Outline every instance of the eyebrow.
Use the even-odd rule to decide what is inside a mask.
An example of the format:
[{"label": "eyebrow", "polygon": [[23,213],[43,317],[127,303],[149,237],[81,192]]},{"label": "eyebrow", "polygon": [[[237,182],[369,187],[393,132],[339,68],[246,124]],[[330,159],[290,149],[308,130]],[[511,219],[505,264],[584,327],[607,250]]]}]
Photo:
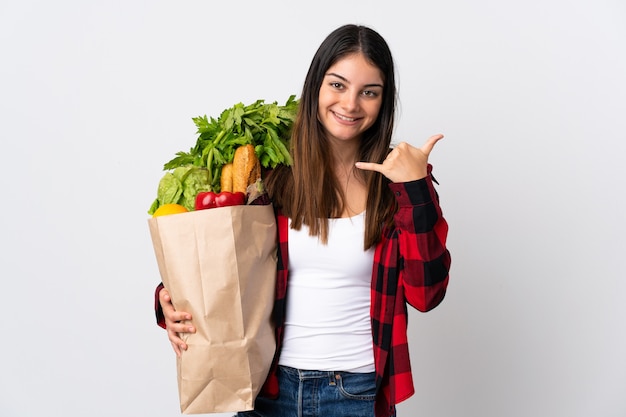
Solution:
[{"label": "eyebrow", "polygon": [[[333,76],[338,78],[348,83],[350,83],[349,80],[342,76],[336,73],[327,73],[326,76]],[[370,84],[366,84],[365,87],[377,87],[384,88],[384,85],[376,83],[372,83]]]}]

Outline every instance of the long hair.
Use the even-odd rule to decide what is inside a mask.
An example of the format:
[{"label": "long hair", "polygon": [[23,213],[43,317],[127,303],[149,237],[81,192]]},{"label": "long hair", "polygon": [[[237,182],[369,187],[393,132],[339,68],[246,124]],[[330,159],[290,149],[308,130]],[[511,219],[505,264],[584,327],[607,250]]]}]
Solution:
[{"label": "long hair", "polygon": [[[322,125],[318,120],[318,104],[320,88],[327,70],[339,60],[351,54],[360,53],[381,71],[384,83],[382,101],[378,117],[374,124],[363,134],[357,156],[357,160],[382,163],[389,151],[394,124],[396,100],[395,71],[391,52],[385,40],[375,31],[367,27],[356,25],[344,25],[330,33],[320,46],[313,58],[304,82],[297,116],[293,126],[291,141],[292,167],[278,166],[267,179],[267,189],[275,205],[287,216],[291,218],[293,228],[299,230],[303,224],[309,227],[310,234],[318,237],[326,244],[328,236],[328,219],[341,216],[344,206],[343,194],[332,169],[332,153]],[[378,172],[364,171],[353,168],[366,184],[368,192],[366,207],[364,248],[368,248],[380,241],[383,225],[391,223],[396,203],[387,185],[389,181]]]}]

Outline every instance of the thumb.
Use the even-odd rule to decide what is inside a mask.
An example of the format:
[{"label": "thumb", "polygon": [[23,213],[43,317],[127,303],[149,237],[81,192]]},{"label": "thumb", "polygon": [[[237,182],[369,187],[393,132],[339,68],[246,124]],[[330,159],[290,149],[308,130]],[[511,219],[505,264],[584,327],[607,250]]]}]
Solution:
[{"label": "thumb", "polygon": [[434,147],[436,143],[444,137],[442,134],[438,134],[430,137],[424,144],[421,148],[421,150],[425,155],[429,155]]}]

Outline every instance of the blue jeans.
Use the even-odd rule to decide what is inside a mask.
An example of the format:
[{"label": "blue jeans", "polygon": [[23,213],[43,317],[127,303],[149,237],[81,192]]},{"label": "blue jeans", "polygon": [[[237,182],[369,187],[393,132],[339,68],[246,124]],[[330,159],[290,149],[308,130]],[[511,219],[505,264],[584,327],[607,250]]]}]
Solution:
[{"label": "blue jeans", "polygon": [[258,397],[255,403],[255,411],[239,412],[237,417],[374,417],[375,381],[375,373],[358,373],[327,371],[316,371],[300,370],[288,367],[279,366],[278,375],[280,394],[276,400]]}]

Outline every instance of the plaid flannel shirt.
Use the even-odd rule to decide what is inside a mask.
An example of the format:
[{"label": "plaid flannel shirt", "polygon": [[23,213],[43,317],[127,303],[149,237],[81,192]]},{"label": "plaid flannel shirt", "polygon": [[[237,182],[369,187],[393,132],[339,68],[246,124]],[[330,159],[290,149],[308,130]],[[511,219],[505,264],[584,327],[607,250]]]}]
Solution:
[{"label": "plaid flannel shirt", "polygon": [[[442,215],[431,175],[423,179],[405,183],[389,183],[398,203],[398,210],[394,217],[394,227],[384,229],[382,238],[375,249],[371,291],[371,312],[373,343],[377,388],[375,411],[376,417],[388,417],[395,415],[395,405],[413,395],[414,389],[409,356],[407,329],[407,303],[420,311],[425,312],[435,308],[443,299],[447,288],[451,258],[446,246],[448,226]],[[273,320],[276,327],[277,349],[271,369],[262,391],[262,395],[275,398],[279,393],[276,372],[283,338],[288,274],[288,218],[278,213],[277,218],[279,244],[278,249],[278,269],[275,304],[273,311]],[[158,300],[159,285],[156,294],[155,305],[158,324],[164,327],[164,321]]]}]

